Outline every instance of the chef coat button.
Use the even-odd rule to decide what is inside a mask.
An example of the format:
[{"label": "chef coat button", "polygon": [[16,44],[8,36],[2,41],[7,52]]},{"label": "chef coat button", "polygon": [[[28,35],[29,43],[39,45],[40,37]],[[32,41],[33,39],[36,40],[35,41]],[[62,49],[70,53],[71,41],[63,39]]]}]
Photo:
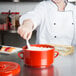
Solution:
[{"label": "chef coat button", "polygon": [[56,38],[56,36],[53,37]]},{"label": "chef coat button", "polygon": [[53,24],[56,25],[56,23]]},{"label": "chef coat button", "polygon": [[74,25],[74,23],[71,24]]}]

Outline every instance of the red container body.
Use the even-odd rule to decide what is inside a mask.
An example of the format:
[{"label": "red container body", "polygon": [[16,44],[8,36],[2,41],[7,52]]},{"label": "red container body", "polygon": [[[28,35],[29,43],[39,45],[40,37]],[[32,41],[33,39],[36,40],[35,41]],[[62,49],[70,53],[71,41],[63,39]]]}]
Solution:
[{"label": "red container body", "polygon": [[[27,50],[27,46],[25,46],[23,47],[23,51],[19,53],[18,52],[18,56],[22,59],[24,59],[24,64],[25,64],[32,67],[39,68],[43,68],[48,67],[54,62],[54,58],[56,58],[59,54],[57,51],[56,52],[54,47],[50,45],[38,44],[39,45],[35,44],[37,45],[30,45],[33,46],[38,47],[42,47],[46,48],[44,47],[48,48],[52,48],[50,50],[42,51],[36,51],[38,50],[34,51],[36,50],[32,51],[34,50],[30,51],[32,50]],[[54,53],[57,53],[56,57],[55,55],[54,57]],[[23,57],[20,56],[20,54],[23,54]]]}]

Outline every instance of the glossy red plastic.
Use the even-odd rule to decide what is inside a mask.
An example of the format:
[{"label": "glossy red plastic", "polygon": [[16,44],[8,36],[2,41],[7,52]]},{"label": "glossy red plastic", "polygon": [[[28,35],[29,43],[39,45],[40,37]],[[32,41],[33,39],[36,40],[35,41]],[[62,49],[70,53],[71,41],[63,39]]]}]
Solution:
[{"label": "glossy red plastic", "polygon": [[[25,46],[23,47],[23,51],[18,53],[18,56],[22,59],[24,59],[24,64],[25,64],[32,67],[38,68],[42,68],[49,67],[53,62],[55,57],[56,58],[59,54],[59,52],[55,51],[55,48],[53,46],[45,44],[35,44],[37,45],[32,45],[30,46],[41,47],[52,48],[52,49],[44,51],[34,51],[36,50],[32,51],[34,50],[30,51],[32,50],[27,50],[27,46]],[[20,56],[20,54],[23,54],[23,57]],[[53,54],[57,53],[56,56]]]},{"label": "glossy red plastic", "polygon": [[14,76],[19,74],[20,72],[20,65],[17,63],[13,62],[1,61],[0,64],[0,76]]}]

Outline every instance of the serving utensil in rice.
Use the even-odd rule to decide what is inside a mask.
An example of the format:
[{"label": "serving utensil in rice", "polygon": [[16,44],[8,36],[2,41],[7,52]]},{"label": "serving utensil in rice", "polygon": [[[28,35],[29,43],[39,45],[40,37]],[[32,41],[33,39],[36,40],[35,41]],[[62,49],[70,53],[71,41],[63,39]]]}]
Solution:
[{"label": "serving utensil in rice", "polygon": [[27,47],[30,48],[31,48],[30,44],[28,40],[26,40]]}]

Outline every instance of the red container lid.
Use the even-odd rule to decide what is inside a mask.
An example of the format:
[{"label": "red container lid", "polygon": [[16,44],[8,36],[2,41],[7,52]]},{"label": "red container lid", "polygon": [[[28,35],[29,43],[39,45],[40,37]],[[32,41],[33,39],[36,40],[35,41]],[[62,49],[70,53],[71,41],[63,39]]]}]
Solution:
[{"label": "red container lid", "polygon": [[0,63],[0,76],[9,76],[18,75],[16,74],[20,73],[20,65],[18,63],[14,62],[11,62],[3,61],[1,62]]}]

